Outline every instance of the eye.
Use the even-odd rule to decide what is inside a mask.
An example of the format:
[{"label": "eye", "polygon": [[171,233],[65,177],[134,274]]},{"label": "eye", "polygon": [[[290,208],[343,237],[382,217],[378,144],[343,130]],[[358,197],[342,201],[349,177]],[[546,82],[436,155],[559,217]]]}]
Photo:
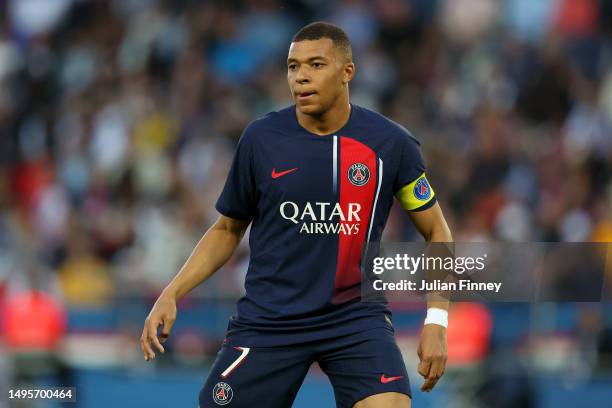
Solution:
[{"label": "eye", "polygon": [[324,64],[319,62],[315,62],[312,64],[314,68],[321,68],[325,65]]},{"label": "eye", "polygon": [[295,64],[289,64],[288,66],[288,70],[292,71],[296,69],[297,67],[297,65]]}]

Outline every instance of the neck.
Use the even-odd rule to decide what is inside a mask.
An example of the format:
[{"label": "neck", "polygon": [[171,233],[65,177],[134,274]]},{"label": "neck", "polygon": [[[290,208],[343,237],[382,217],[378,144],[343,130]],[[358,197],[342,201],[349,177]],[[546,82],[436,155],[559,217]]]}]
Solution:
[{"label": "neck", "polygon": [[298,122],[303,128],[312,133],[319,135],[325,135],[333,133],[339,130],[348,122],[351,111],[351,107],[349,103],[348,93],[346,93],[341,96],[331,108],[320,114],[316,115],[312,115],[303,113],[296,107],[296,113]]}]

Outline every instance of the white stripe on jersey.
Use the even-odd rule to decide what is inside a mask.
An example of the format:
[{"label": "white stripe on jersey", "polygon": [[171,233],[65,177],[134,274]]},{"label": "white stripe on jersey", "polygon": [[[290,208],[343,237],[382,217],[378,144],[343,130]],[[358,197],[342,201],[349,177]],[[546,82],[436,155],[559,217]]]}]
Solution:
[{"label": "white stripe on jersey", "polygon": [[367,246],[370,241],[370,237],[374,221],[377,203],[382,183],[383,169],[383,161],[379,158],[378,184],[376,193],[370,218],[370,223],[366,243],[366,253],[367,251]]},{"label": "white stripe on jersey", "polygon": [[333,138],[333,192],[336,193],[337,191],[337,163],[338,159],[337,148],[337,135],[334,135]]}]

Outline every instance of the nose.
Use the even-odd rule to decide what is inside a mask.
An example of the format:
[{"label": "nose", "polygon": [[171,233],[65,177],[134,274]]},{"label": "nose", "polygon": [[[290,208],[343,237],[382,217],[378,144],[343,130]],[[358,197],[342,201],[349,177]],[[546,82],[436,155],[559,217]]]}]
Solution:
[{"label": "nose", "polygon": [[300,84],[308,83],[309,82],[309,78],[307,74],[305,69],[300,67],[297,72],[295,78],[296,82]]}]

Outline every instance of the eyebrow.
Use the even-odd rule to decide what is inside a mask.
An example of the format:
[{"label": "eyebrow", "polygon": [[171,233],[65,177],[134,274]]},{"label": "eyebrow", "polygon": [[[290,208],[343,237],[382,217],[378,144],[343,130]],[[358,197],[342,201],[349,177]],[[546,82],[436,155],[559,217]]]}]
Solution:
[{"label": "eyebrow", "polygon": [[[307,62],[311,62],[315,60],[322,60],[327,61],[327,58],[323,56],[315,56],[311,57],[306,60]],[[299,62],[297,59],[293,58],[288,58],[287,60],[287,64],[291,63],[292,62]]]}]

